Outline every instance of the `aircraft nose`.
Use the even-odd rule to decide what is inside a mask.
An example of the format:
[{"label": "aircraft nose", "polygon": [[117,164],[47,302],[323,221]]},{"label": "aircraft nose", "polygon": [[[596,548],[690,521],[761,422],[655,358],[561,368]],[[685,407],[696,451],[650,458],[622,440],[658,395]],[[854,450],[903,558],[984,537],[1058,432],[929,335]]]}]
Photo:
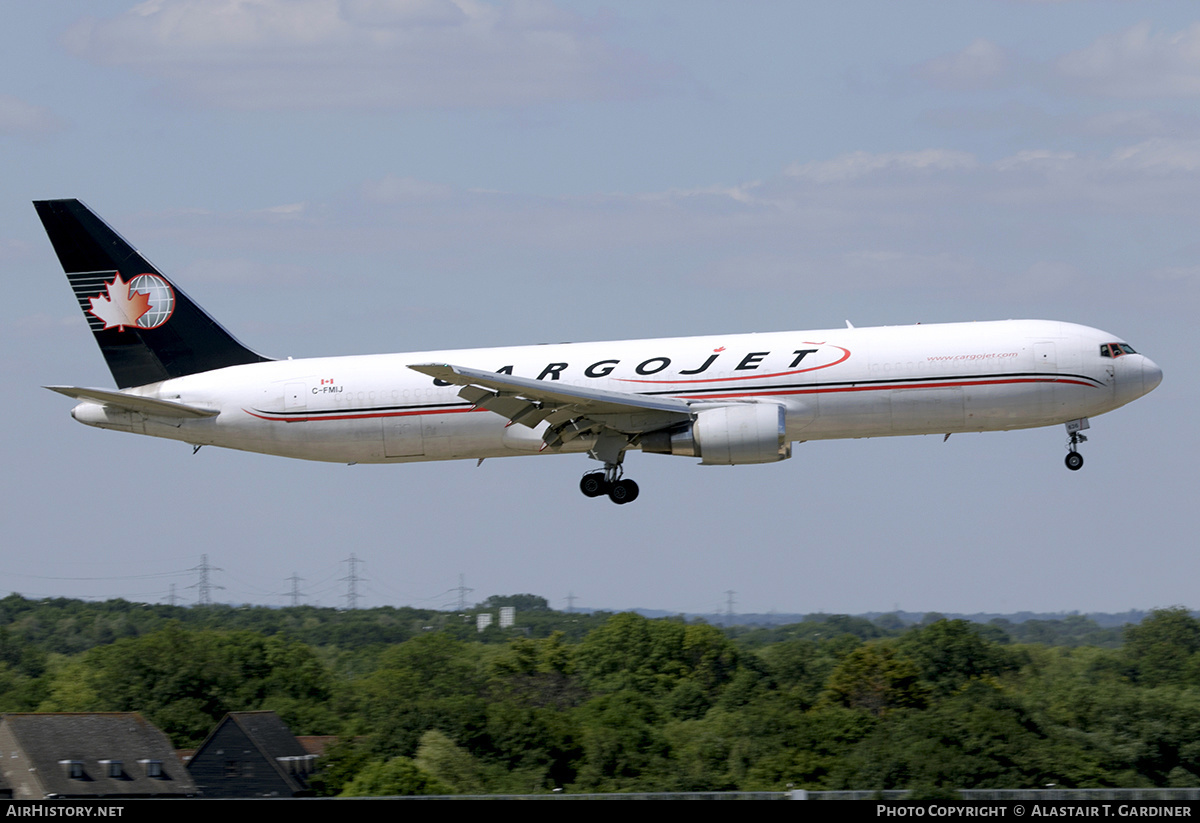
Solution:
[{"label": "aircraft nose", "polygon": [[1143,358],[1143,364],[1142,368],[1143,376],[1143,392],[1148,393],[1157,387],[1162,382],[1162,372],[1161,368],[1148,358]]}]

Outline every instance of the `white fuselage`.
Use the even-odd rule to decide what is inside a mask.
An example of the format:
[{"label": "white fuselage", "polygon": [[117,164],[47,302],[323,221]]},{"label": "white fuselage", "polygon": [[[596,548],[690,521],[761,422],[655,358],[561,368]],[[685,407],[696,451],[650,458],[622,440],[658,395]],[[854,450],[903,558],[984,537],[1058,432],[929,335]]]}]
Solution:
[{"label": "white fuselage", "polygon": [[[543,381],[635,395],[680,398],[696,407],[767,401],[785,406],[787,435],[791,441],[1018,429],[1058,424],[1111,411],[1152,390],[1162,378],[1158,367],[1143,355],[1101,356],[1102,346],[1121,339],[1095,329],[1058,321],[1010,321],[709,336],[272,361],[224,368],[130,389],[126,393],[219,411],[215,417],[188,419],[162,417],[85,402],[75,408],[75,418],[88,424],[184,441],[304,459],[343,462],[404,462],[533,454],[543,451],[542,426],[530,429],[460,398],[458,386],[441,385],[408,365],[440,362]],[[593,441],[583,436],[558,451],[586,451]]]}]

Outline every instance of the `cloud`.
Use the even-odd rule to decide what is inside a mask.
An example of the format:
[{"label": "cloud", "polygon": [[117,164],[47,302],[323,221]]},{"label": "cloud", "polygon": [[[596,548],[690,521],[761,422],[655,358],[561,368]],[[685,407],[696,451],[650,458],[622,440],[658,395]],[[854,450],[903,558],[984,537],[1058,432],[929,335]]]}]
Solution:
[{"label": "cloud", "polygon": [[1057,152],[1046,150],[1022,150],[1016,154],[996,161],[992,167],[1001,172],[1016,171],[1021,171],[1033,169],[1038,171],[1061,170],[1065,169],[1077,159],[1076,154],[1069,152]]},{"label": "cloud", "polygon": [[276,217],[287,219],[304,217],[307,208],[307,204],[303,202],[297,202],[268,207],[262,210],[262,212]]},{"label": "cloud", "polygon": [[505,249],[517,256],[637,253],[666,249],[691,260],[730,247],[760,250],[769,255],[818,254],[856,272],[873,271],[873,257],[841,257],[847,248],[900,254],[931,271],[942,269],[939,256],[948,250],[966,259],[972,246],[990,247],[999,231],[1019,231],[1028,243],[1056,244],[1081,221],[1110,219],[1188,221],[1200,210],[1200,141],[1151,139],[1101,154],[1030,148],[987,162],[969,153],[938,148],[894,153],[857,152],[793,166],[762,180],[678,189],[551,196],[458,188],[439,181],[392,175],[366,180],[332,200],[222,215],[195,215],[185,220],[206,244],[219,235],[222,247],[235,251],[276,247],[312,253],[377,250],[420,254],[470,256],[461,239],[473,237],[481,248]]},{"label": "cloud", "polygon": [[663,66],[605,41],[601,27],[546,0],[502,0],[496,4],[479,0],[150,0],[112,19],[81,19],[63,37],[70,52],[97,64],[122,67],[149,76],[211,105],[239,109],[459,107],[510,107],[569,101],[636,97],[657,93],[671,72]]},{"label": "cloud", "polygon": [[1114,168],[1132,170],[1156,174],[1192,173],[1200,171],[1200,140],[1178,140],[1162,138],[1153,138],[1135,145],[1122,148],[1113,153],[1110,162]]},{"label": "cloud", "polygon": [[1172,33],[1153,31],[1149,22],[1142,22],[1118,33],[1101,37],[1088,47],[1065,55],[1057,61],[1055,67],[1059,76],[1069,84],[1092,94],[1126,98],[1157,97],[1191,97],[1200,95],[1200,22],[1181,31]]},{"label": "cloud", "polygon": [[11,95],[0,94],[0,133],[31,137],[39,137],[57,131],[63,127],[63,122],[48,109],[28,103]]},{"label": "cloud", "polygon": [[[940,148],[880,155],[860,152],[792,166],[760,180],[673,189],[552,195],[468,189],[435,180],[387,174],[361,181],[330,199],[229,213],[185,212],[143,219],[135,235],[149,248],[165,244],[194,248],[203,262],[189,279],[243,278],[252,285],[306,279],[337,268],[342,287],[368,289],[381,270],[410,276],[422,299],[439,305],[456,283],[480,283],[483,305],[513,291],[537,295],[541,289],[628,294],[690,293],[695,287],[730,295],[842,295],[847,289],[924,300],[1013,301],[1017,311],[1027,297],[1050,298],[1079,286],[1125,282],[1133,265],[1148,270],[1194,265],[1195,257],[1171,258],[1172,249],[1193,235],[1200,202],[1200,142],[1149,140],[1100,153],[1031,147],[993,160]],[[1179,274],[1168,286],[1191,289],[1194,279]],[[488,314],[482,307],[467,311],[476,321]],[[282,299],[308,299],[298,292]]]},{"label": "cloud", "polygon": [[935,58],[920,64],[915,70],[916,75],[938,88],[955,91],[965,91],[995,87],[1004,80],[1008,72],[1009,60],[1004,50],[997,45],[985,39],[977,39],[961,51]]},{"label": "cloud", "polygon": [[[1194,215],[1200,211],[1200,179],[1200,140],[1154,138],[1121,147],[1106,154],[1027,149],[989,164],[988,172],[979,177],[981,195],[990,200],[1026,210],[1028,216],[1038,215],[1043,227],[1071,225],[1061,217],[1069,214],[1082,221],[1118,218],[1127,222],[1183,220],[1187,224],[1194,224]],[[1182,225],[1174,230],[1187,231]]]},{"label": "cloud", "polygon": [[785,172],[788,176],[824,183],[852,180],[883,171],[939,171],[972,169],[978,164],[976,158],[969,153],[943,149],[928,149],[920,151],[885,153],[852,152],[829,160],[793,165],[787,168]]},{"label": "cloud", "polygon": [[414,202],[425,203],[432,201],[443,201],[453,196],[453,189],[445,185],[416,179],[409,177],[398,177],[394,175],[387,175],[380,179],[368,181],[362,185],[361,192],[364,200],[370,203],[391,204]]},{"label": "cloud", "polygon": [[370,27],[447,26],[461,25],[466,22],[467,14],[456,4],[447,0],[410,0],[406,3],[393,0],[344,0],[341,4],[343,14],[347,20]]}]

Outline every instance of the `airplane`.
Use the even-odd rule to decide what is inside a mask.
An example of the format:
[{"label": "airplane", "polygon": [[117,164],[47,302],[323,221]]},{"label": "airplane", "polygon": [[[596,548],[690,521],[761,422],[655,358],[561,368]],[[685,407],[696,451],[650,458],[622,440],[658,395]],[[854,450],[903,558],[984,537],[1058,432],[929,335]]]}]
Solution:
[{"label": "airplane", "polygon": [[207,445],[316,461],[352,463],[396,463],[581,452],[604,465],[581,478],[582,494],[626,504],[640,495],[636,482],[624,476],[623,461],[628,451],[699,458],[701,465],[765,464],[789,459],[795,441],[1012,430],[1065,424],[1068,469],[1081,469],[1089,418],[1114,410],[1153,390],[1163,379],[1159,366],[1111,333],[1063,321],[1023,320],[833,329],[281,360],[265,357],[244,346],[82,202],[66,199],[33,202],[118,388],[45,387],[79,401],[71,415],[85,425],[182,441],[197,450]]}]

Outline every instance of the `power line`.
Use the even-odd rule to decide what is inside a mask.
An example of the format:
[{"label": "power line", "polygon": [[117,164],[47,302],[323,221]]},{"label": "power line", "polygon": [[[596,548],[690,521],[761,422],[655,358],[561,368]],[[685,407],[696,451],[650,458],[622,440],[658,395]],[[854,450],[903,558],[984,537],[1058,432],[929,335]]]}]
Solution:
[{"label": "power line", "polygon": [[466,600],[466,595],[474,591],[474,589],[465,586],[465,577],[461,572],[459,576],[458,599],[457,611],[462,612],[467,609]]},{"label": "power line", "polygon": [[347,604],[347,609],[352,610],[357,609],[359,596],[357,586],[358,582],[362,579],[357,575],[357,566],[361,561],[357,559],[355,554],[352,553],[347,561],[350,568],[348,576],[342,579],[348,583],[346,598]]},{"label": "power line", "polygon": [[292,587],[290,595],[291,601],[291,606],[295,607],[299,605],[300,592],[298,588],[298,584],[303,578],[298,577],[294,571],[293,574],[288,580],[292,583]]},{"label": "power line", "polygon": [[212,605],[211,590],[214,588],[223,590],[225,587],[211,583],[209,575],[211,571],[225,571],[221,568],[209,566],[207,554],[202,554],[200,565],[188,571],[196,571],[200,572],[200,580],[187,588],[198,588],[198,596],[197,605]]}]

